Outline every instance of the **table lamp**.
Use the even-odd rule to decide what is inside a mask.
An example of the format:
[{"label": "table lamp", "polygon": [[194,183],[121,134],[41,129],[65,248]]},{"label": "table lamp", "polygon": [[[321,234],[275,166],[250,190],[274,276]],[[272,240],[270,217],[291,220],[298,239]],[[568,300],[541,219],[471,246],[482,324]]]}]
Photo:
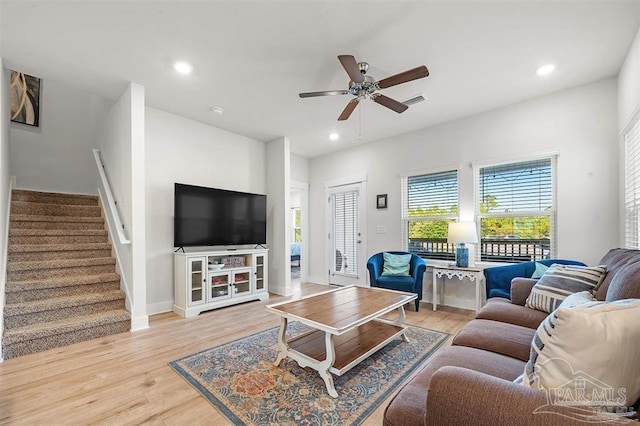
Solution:
[{"label": "table lamp", "polygon": [[448,229],[448,237],[447,242],[450,244],[456,244],[455,251],[456,267],[468,267],[469,263],[469,253],[468,249],[465,245],[465,243],[477,243],[478,241],[476,226],[476,222],[450,222]]}]

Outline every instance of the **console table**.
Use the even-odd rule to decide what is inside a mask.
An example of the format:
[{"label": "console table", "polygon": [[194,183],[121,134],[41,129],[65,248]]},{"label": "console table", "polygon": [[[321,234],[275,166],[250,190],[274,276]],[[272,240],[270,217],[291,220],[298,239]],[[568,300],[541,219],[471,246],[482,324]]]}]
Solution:
[{"label": "console table", "polygon": [[[438,302],[438,282],[440,278],[444,286],[444,278],[445,276],[450,279],[456,277],[461,280],[468,279],[471,281],[475,281],[476,287],[475,302],[476,308],[476,312],[478,312],[482,306],[483,295],[485,283],[484,273],[482,268],[469,267],[465,268],[453,266],[432,266],[433,270],[433,310],[436,311]],[[440,303],[443,306],[444,292],[444,287],[442,288]]]}]

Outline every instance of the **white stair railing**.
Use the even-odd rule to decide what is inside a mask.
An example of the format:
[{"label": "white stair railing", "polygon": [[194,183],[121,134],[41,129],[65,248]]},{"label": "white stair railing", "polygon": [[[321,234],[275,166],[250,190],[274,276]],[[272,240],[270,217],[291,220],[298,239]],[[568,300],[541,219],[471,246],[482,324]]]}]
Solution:
[{"label": "white stair railing", "polygon": [[131,240],[126,237],[124,225],[121,219],[113,193],[101,158],[101,151],[98,149],[92,149],[97,166],[100,179],[101,187],[104,191],[104,196],[107,201],[107,206],[105,206],[105,210],[111,217],[115,226],[120,244],[131,244]]}]

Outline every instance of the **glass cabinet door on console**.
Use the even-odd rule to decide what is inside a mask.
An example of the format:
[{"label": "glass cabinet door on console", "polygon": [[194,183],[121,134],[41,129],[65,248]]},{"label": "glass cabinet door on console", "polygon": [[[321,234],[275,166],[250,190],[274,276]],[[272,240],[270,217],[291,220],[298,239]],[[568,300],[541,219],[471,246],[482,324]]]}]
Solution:
[{"label": "glass cabinet door on console", "polygon": [[224,298],[230,297],[229,280],[229,272],[209,272],[208,279],[208,287],[209,291],[208,295],[209,301]]},{"label": "glass cabinet door on console", "polygon": [[251,293],[251,269],[237,269],[232,272],[233,291],[233,295],[236,296]]},{"label": "glass cabinet door on console", "polygon": [[266,264],[267,266],[266,254],[254,254],[252,263],[255,277],[255,292],[265,292],[267,287],[266,286],[267,279],[266,275],[267,273]]},{"label": "glass cabinet door on console", "polygon": [[205,264],[206,266],[206,257],[195,257],[189,259],[188,266],[188,274],[190,282],[188,298],[189,296],[189,304],[192,305],[204,303],[206,295],[205,291],[206,275]]}]

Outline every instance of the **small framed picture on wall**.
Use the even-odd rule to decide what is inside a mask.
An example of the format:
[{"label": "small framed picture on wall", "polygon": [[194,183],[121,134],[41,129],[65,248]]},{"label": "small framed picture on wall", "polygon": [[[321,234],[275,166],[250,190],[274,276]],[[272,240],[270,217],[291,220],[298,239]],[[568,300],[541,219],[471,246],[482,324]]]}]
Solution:
[{"label": "small framed picture on wall", "polygon": [[378,194],[377,197],[377,201],[376,205],[377,209],[386,209],[387,207],[387,194]]}]

